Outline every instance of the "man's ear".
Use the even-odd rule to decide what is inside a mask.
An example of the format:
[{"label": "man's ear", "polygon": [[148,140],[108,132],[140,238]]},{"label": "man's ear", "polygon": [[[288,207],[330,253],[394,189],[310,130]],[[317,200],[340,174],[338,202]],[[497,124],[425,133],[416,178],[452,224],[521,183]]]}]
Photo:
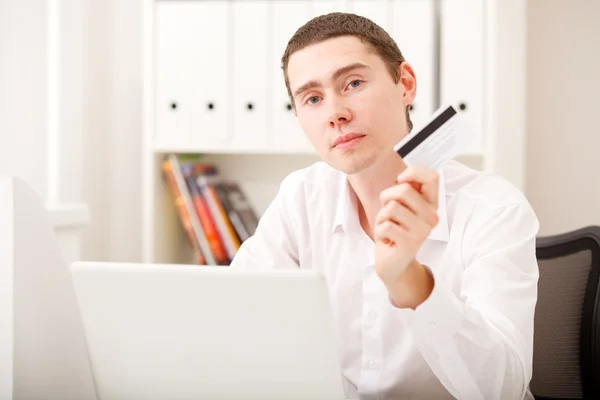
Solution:
[{"label": "man's ear", "polygon": [[417,84],[416,77],[411,65],[406,62],[402,62],[398,68],[399,84],[401,84],[404,89],[403,98],[403,102],[404,106],[407,106],[413,102],[417,92]]}]

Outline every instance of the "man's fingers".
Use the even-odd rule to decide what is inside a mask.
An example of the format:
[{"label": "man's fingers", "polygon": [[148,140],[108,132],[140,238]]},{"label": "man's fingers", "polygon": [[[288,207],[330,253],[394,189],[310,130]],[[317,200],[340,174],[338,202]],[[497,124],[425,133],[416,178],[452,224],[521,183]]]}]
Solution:
[{"label": "man's fingers", "polygon": [[376,216],[375,224],[380,224],[386,220],[390,220],[395,223],[400,225],[408,229],[415,224],[418,220],[417,216],[409,209],[401,204],[397,200],[392,200],[385,205]]},{"label": "man's fingers", "polygon": [[438,222],[437,209],[434,205],[425,200],[423,196],[415,190],[413,186],[407,183],[403,183],[391,187],[383,191],[380,196],[381,201],[384,205],[383,212],[389,204],[397,202],[406,207],[420,219],[424,221],[431,226],[435,226]]},{"label": "man's fingers", "polygon": [[424,224],[421,224],[417,231],[411,232],[407,231],[404,227],[388,219],[375,226],[374,231],[374,239],[376,243],[382,243],[389,246],[401,246],[405,248],[407,247],[413,251],[417,251],[422,242],[428,237],[429,230],[423,228]]},{"label": "man's fingers", "polygon": [[408,232],[404,228],[397,224],[389,220],[386,220],[381,223],[376,225],[374,229],[374,238],[375,242],[382,242],[386,244],[392,245],[403,242],[408,236]]},{"label": "man's fingers", "polygon": [[431,228],[437,224],[437,215],[435,216],[436,220],[434,221],[421,219],[405,206],[394,200],[392,200],[385,205],[378,214],[375,222],[375,226],[388,222],[388,221],[397,224],[401,228],[405,230],[408,234],[413,235],[417,239],[423,239],[427,237]]},{"label": "man's fingers", "polygon": [[420,166],[413,166],[405,169],[397,178],[399,183],[404,182],[416,182],[422,184],[428,184],[433,182],[437,182],[439,176],[436,171],[426,167]]},{"label": "man's fingers", "polygon": [[405,169],[397,178],[398,184],[405,183],[409,183],[424,196],[427,201],[435,205],[437,209],[439,182],[439,174],[432,169],[420,166],[416,166]]}]

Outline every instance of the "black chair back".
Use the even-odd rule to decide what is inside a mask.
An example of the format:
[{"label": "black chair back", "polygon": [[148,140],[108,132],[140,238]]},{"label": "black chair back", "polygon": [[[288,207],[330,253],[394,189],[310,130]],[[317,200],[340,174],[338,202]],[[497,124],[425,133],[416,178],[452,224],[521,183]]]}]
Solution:
[{"label": "black chair back", "polygon": [[600,399],[600,323],[599,288],[600,266],[600,226],[592,226],[563,234],[538,238],[536,248],[540,274],[538,289],[538,300],[536,308],[534,335],[533,374],[530,388],[536,399]]}]

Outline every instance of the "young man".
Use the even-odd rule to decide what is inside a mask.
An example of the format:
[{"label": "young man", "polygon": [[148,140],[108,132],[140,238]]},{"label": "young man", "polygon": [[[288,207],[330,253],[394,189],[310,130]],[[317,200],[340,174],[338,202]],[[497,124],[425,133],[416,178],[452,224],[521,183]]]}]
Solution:
[{"label": "young man", "polygon": [[421,168],[408,168],[392,148],[411,128],[407,109],[417,94],[416,76],[391,37],[372,21],[352,14],[333,13],[315,18],[299,29],[289,42],[282,60],[285,80],[298,121],[323,161],[289,175],[263,216],[255,235],[243,244],[232,263],[231,268],[297,268],[321,270],[327,280],[332,308],[341,340],[341,364],[349,398],[380,399],[531,399],[528,387],[532,374],[533,321],[537,295],[538,269],[534,250],[539,221],[524,196],[504,179],[472,170],[454,161],[437,171]]}]

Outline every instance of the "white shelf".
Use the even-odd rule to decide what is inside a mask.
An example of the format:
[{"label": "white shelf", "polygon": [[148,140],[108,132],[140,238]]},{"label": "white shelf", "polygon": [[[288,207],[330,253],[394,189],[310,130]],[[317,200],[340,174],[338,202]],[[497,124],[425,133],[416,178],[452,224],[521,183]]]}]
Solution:
[{"label": "white shelf", "polygon": [[78,228],[82,228],[88,225],[91,217],[88,205],[83,203],[61,203],[57,204],[46,204],[45,207],[49,214],[50,222],[54,228],[66,228],[71,227]]},{"label": "white shelf", "polygon": [[265,146],[258,147],[249,147],[243,148],[232,146],[214,144],[202,146],[195,144],[189,144],[157,143],[154,148],[155,153],[181,153],[204,154],[236,154],[245,155],[243,154],[263,155],[267,154],[276,155],[290,154],[294,155],[315,155],[316,153],[311,149],[301,148],[297,149],[289,148],[283,148],[279,149]]},{"label": "white shelf", "polygon": [[[260,215],[277,192],[280,182],[288,173],[317,161],[317,156],[286,105],[288,100],[279,63],[285,44],[296,28],[313,16],[332,11],[356,12],[371,18],[385,27],[398,44],[407,60],[415,68],[419,90],[411,115],[416,129],[428,120],[439,104],[453,104],[478,133],[474,146],[456,159],[475,168],[502,174],[521,188],[523,180],[524,122],[524,99],[510,95],[503,70],[511,70],[511,82],[524,82],[524,44],[525,8],[520,2],[501,0],[312,0],[257,0],[250,2],[220,0],[170,1],[145,0],[144,36],[144,113],[143,200],[142,209],[144,262],[192,262],[186,256],[189,252],[170,196],[160,171],[160,161],[169,153],[204,154],[206,161],[214,163],[224,177],[238,181]],[[459,104],[466,104],[466,110],[459,110]]]},{"label": "white shelf", "polygon": [[275,150],[266,148],[260,149],[237,149],[231,148],[227,149],[213,148],[180,147],[160,147],[155,149],[156,153],[161,153],[166,154],[170,153],[181,154],[213,154],[217,155],[220,154],[227,155],[231,154],[248,155],[313,155],[313,153],[304,151],[295,151],[292,149]]},{"label": "white shelf", "polygon": [[[187,146],[156,146],[153,151],[157,154],[168,154],[172,153],[179,154],[192,154],[223,155],[236,155],[259,156],[295,155],[306,156],[317,156],[316,152],[302,149],[298,150],[290,149],[256,148],[248,149],[228,147],[209,147]],[[466,158],[479,157],[483,158],[485,155],[483,150],[471,149],[458,155],[458,158]]]}]

